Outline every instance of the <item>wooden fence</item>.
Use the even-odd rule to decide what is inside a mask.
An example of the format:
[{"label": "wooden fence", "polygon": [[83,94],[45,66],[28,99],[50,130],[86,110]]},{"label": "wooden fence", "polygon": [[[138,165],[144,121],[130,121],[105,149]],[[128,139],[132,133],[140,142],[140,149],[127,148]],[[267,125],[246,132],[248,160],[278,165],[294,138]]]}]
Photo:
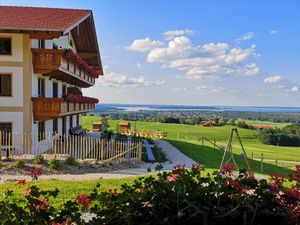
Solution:
[{"label": "wooden fence", "polygon": [[16,133],[8,133],[0,131],[0,150],[1,148],[0,160],[5,158],[14,159],[30,159],[37,155],[42,154],[46,160],[56,157],[58,159],[65,159],[71,156],[78,160],[94,160],[102,163],[111,161],[117,159],[128,159],[141,160],[142,152],[142,143],[140,142],[130,141],[101,139],[98,137],[80,136],[54,135],[51,133],[45,133],[41,135],[35,135],[27,133],[20,134]]}]

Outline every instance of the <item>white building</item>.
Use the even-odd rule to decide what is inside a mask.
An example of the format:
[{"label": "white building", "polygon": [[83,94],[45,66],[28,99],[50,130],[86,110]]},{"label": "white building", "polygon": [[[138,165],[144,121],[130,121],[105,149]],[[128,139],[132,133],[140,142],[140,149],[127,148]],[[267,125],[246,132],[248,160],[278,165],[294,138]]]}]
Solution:
[{"label": "white building", "polygon": [[54,132],[60,134],[69,134],[70,128],[81,125],[81,117],[83,113],[93,110],[97,100],[81,96],[81,89],[93,86],[99,75],[103,75],[102,66],[92,12],[87,10],[43,8],[26,7],[0,6],[0,130],[12,132],[40,134],[46,132]]}]

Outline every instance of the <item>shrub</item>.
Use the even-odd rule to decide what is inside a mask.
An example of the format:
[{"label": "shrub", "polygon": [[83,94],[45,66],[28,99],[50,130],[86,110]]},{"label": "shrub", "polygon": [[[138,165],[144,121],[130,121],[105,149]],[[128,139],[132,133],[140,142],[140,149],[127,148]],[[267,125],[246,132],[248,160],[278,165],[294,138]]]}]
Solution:
[{"label": "shrub", "polygon": [[42,164],[44,161],[44,157],[41,155],[36,155],[38,156],[34,156],[33,161],[35,164]]},{"label": "shrub", "polygon": [[77,164],[76,159],[75,158],[70,156],[70,157],[67,158],[64,162],[65,164],[70,165],[72,166]]},{"label": "shrub", "polygon": [[236,126],[240,128],[250,129],[249,128],[249,127],[247,123],[245,122],[247,121],[238,121],[237,123],[236,121]]},{"label": "shrub", "polygon": [[[124,224],[137,225],[164,224],[168,225],[175,224],[180,225],[187,224],[212,225],[231,224],[240,225],[244,224],[261,225],[298,225],[300,221],[300,166],[296,166],[296,171],[289,176],[289,181],[294,182],[290,188],[285,185],[286,178],[279,175],[271,175],[269,182],[263,179],[256,179],[251,171],[240,170],[239,174],[233,173],[234,164],[225,164],[219,172],[208,173],[203,175],[203,167],[196,163],[191,169],[185,169],[185,165],[176,165],[172,171],[159,172],[156,176],[139,177],[131,184],[123,184],[120,191],[111,189],[103,192],[99,189],[100,185],[93,189],[91,194],[84,193],[75,197],[73,201],[67,201],[60,210],[51,206],[50,199],[56,198],[59,193],[58,189],[43,191],[34,185],[30,185],[25,188],[24,198],[16,198],[11,191],[6,191],[4,197],[0,202],[0,224],[95,224],[118,225]],[[19,180],[16,185],[26,185],[25,180]],[[88,212],[89,222],[86,216]]]},{"label": "shrub", "polygon": [[56,170],[58,169],[60,165],[59,160],[56,159],[56,158],[52,158],[54,159],[51,159],[48,163],[49,168]]},{"label": "shrub", "polygon": [[19,168],[24,168],[25,166],[25,162],[22,160],[17,160],[15,163],[16,167]]}]

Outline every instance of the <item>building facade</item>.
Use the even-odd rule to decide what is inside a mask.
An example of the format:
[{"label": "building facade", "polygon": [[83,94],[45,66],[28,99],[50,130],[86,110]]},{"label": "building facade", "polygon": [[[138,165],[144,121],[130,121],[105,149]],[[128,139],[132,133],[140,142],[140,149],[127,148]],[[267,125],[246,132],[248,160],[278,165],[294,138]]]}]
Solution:
[{"label": "building facade", "polygon": [[93,110],[98,100],[94,98],[90,98],[82,95],[82,90],[93,86],[96,80],[103,72],[92,11],[87,10],[45,8],[0,6],[0,130],[5,132],[28,133],[39,135],[49,132],[68,135],[71,128],[80,126],[82,114]]}]

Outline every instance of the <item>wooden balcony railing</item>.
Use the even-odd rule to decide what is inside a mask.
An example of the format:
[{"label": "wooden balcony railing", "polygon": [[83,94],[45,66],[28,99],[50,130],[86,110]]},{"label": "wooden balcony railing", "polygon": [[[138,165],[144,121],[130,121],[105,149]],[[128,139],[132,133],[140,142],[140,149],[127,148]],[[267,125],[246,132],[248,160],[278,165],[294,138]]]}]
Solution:
[{"label": "wooden balcony railing", "polygon": [[64,54],[64,50],[50,49],[32,49],[33,64],[33,68],[35,73],[43,74],[44,76],[48,76],[52,78],[66,82],[80,87],[89,87],[95,85],[95,78],[87,73],[82,69],[80,65],[75,64],[66,58]]},{"label": "wooden balcony railing", "polygon": [[32,98],[33,104],[33,110],[34,120],[37,121],[44,121],[46,120],[58,118],[64,116],[81,113],[88,112],[94,110],[95,106],[95,104],[91,103],[71,103],[67,102],[62,98]]}]

